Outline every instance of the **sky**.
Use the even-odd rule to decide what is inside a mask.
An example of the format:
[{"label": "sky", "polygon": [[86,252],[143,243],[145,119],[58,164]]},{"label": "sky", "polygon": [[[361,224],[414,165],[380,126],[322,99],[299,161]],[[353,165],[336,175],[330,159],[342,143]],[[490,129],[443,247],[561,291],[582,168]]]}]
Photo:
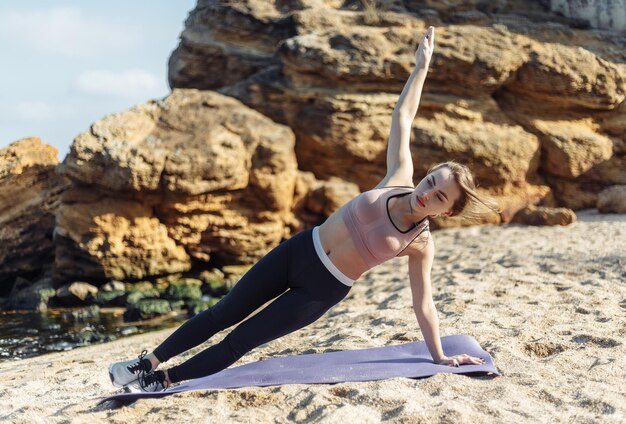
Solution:
[{"label": "sky", "polygon": [[196,0],[108,0],[104,2],[59,0],[0,1],[0,149],[24,137],[37,136],[45,143],[57,148],[60,162],[65,157],[74,138],[80,133],[89,129],[91,124],[109,114],[124,111],[137,104],[167,96],[170,92],[167,80],[167,63],[170,55],[177,46],[188,14],[195,6]]}]

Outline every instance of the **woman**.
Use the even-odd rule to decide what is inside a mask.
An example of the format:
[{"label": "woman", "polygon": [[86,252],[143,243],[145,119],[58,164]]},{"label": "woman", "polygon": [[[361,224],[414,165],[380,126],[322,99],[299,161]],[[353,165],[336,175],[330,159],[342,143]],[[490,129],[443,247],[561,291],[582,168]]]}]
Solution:
[{"label": "woman", "polygon": [[[315,321],[347,295],[354,281],[371,268],[395,256],[408,256],[413,305],[421,331],[434,361],[442,365],[481,364],[483,359],[466,355],[445,356],[440,343],[437,314],[431,294],[430,273],[434,255],[434,244],[428,228],[428,217],[460,215],[469,204],[483,201],[476,196],[473,179],[467,168],[452,161],[436,166],[413,188],[413,166],[409,145],[411,124],[416,114],[434,43],[434,27],[429,27],[416,52],[416,66],[404,88],[392,115],[392,125],[388,143],[386,176],[374,189],[360,194],[337,210],[320,226],[302,232],[277,246],[250,269],[224,298],[215,305],[187,321],[150,354],[142,353],[138,359],[110,364],[109,373],[113,384],[118,387],[127,386],[130,391],[161,391],[173,383],[209,375],[226,368],[252,349],[303,327]],[[238,323],[274,297],[273,302],[249,319],[239,325],[222,340],[179,365],[164,371],[156,370],[160,363],[204,342],[216,333]]]}]

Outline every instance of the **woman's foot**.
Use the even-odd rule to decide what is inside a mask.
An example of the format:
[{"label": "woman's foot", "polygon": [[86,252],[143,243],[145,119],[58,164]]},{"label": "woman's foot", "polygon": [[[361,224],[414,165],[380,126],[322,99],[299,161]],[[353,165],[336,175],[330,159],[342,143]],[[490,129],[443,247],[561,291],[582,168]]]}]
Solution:
[{"label": "woman's foot", "polygon": [[111,363],[108,369],[110,378],[113,385],[117,387],[123,387],[141,378],[146,374],[151,372],[153,368],[151,361],[145,358],[147,351],[145,350],[137,357],[139,358],[123,362]]},{"label": "woman's foot", "polygon": [[131,393],[152,392],[162,392],[171,385],[171,383],[165,371],[157,371],[148,373],[139,378],[135,383],[128,385],[125,389],[126,391]]}]

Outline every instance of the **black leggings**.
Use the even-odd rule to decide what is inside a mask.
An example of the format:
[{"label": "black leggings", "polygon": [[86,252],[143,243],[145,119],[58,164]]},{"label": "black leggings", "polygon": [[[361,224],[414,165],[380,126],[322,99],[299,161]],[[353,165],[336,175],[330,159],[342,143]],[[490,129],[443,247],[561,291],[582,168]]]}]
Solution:
[{"label": "black leggings", "polygon": [[161,363],[204,342],[216,333],[240,322],[268,301],[279,296],[273,302],[256,314],[239,325],[222,340],[179,365],[168,370],[168,375],[172,383],[213,374],[226,368],[254,348],[299,329],[315,321],[347,295],[351,288],[335,278],[319,259],[314,247],[311,228],[298,234],[278,245],[251,268],[218,303],[187,321],[154,350],[154,354]]}]

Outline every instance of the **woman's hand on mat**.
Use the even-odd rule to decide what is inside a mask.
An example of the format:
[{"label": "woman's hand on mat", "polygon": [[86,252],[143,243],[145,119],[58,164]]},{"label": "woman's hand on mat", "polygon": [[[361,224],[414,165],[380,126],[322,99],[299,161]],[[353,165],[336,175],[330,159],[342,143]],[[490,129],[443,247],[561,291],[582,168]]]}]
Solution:
[{"label": "woman's hand on mat", "polygon": [[457,367],[463,364],[478,365],[484,364],[484,359],[470,356],[466,354],[460,354],[462,355],[457,355],[450,357],[445,357],[437,363],[441,365],[456,366]]},{"label": "woman's hand on mat", "polygon": [[417,49],[416,54],[416,67],[423,69],[427,69],[429,65],[432,56],[434,45],[434,39],[435,35],[433,26],[430,26],[427,30],[420,43]]}]

